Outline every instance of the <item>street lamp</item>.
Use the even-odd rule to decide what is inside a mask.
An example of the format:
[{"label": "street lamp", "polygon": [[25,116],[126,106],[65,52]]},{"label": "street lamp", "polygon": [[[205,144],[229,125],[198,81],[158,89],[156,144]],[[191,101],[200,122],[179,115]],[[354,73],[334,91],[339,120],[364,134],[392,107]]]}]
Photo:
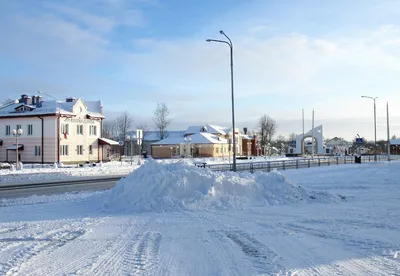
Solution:
[{"label": "street lamp", "polygon": [[234,103],[234,91],[233,70],[233,44],[230,38],[221,30],[220,33],[221,34],[226,37],[227,41],[225,40],[208,39],[205,41],[210,42],[214,42],[223,43],[227,44],[230,48],[230,57],[231,77],[231,91],[232,111],[232,117],[233,137],[233,171],[236,172],[236,151],[235,130],[235,124]]},{"label": "street lamp", "polygon": [[13,129],[12,132],[13,136],[17,137],[16,138],[16,169],[19,169],[20,168],[19,163],[18,145],[18,141],[20,136],[23,134],[23,130],[21,129],[15,130],[17,129]]},{"label": "street lamp", "polygon": [[132,135],[127,135],[126,138],[126,140],[130,141],[130,156],[131,166],[133,162],[133,157],[132,153],[133,147],[132,142],[133,140],[132,137],[133,139]]},{"label": "street lamp", "polygon": [[379,97],[362,96],[360,97],[365,98],[372,99],[374,103],[374,144],[375,150],[374,161],[377,161],[377,155],[376,150],[377,152],[376,135],[376,104],[375,100]]},{"label": "street lamp", "polygon": [[[61,115],[59,103],[60,101],[55,97],[42,91],[38,91],[39,94],[42,94],[54,99],[55,99],[57,106],[57,108],[56,113],[58,110],[57,131],[57,151],[57,163],[60,164],[60,125]],[[42,153],[43,155],[43,152]]]}]

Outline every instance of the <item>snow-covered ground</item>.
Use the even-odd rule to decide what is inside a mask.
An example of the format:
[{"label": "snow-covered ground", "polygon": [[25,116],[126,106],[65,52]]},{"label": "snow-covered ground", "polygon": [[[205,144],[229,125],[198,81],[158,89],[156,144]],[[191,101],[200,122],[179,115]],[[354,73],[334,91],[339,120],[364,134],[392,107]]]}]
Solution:
[{"label": "snow-covered ground", "polygon": [[386,162],[332,166],[278,172],[249,174],[219,173],[188,165],[184,162],[172,163],[159,163],[150,161],[119,182],[113,190],[102,192],[21,198],[0,201],[0,275],[400,275],[400,185],[399,174],[400,162]]},{"label": "snow-covered ground", "polygon": [[[20,183],[27,183],[38,182],[40,183],[60,180],[64,181],[70,179],[84,179],[90,177],[122,176],[130,173],[134,170],[139,167],[138,162],[138,157],[135,156],[131,165],[130,157],[124,158],[123,162],[119,162],[115,161],[106,163],[98,164],[95,166],[86,165],[82,167],[70,165],[57,167],[47,164],[42,166],[41,164],[24,164],[22,170],[14,170],[4,169],[0,170],[0,185],[6,185]],[[229,158],[188,158],[186,159],[171,159],[157,160],[157,162],[164,163],[173,163],[180,162],[195,163],[220,164],[229,163]],[[256,157],[255,159],[247,160],[237,160],[238,163],[243,162],[259,162],[277,160],[286,160],[286,157]],[[147,162],[147,159],[142,159],[141,163]]]},{"label": "snow-covered ground", "polygon": [[118,162],[114,161],[94,166],[86,165],[82,167],[76,166],[55,167],[50,165],[41,166],[41,164],[25,165],[22,170],[12,170],[6,169],[0,170],[0,185],[5,184],[21,183],[22,182],[26,183],[39,182],[46,182],[59,180],[78,179],[82,179],[95,176],[100,177],[115,176],[126,175],[130,173],[138,167],[136,159],[131,166],[131,162]]}]

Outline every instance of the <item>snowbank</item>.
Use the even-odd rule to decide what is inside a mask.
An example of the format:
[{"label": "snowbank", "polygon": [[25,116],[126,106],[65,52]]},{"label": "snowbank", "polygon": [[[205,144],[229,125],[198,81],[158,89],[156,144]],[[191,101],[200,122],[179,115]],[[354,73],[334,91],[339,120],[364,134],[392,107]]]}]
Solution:
[{"label": "snowbank", "polygon": [[58,180],[63,180],[94,176],[102,176],[125,175],[130,173],[139,166],[135,162],[132,166],[127,162],[110,162],[108,163],[104,163],[95,167],[86,165],[83,167],[57,167],[57,168],[46,165],[45,168],[38,167],[32,168],[28,168],[35,165],[25,165],[24,169],[16,171],[4,170],[0,170],[0,185],[4,184],[24,182],[30,183],[31,182],[42,182]]},{"label": "snowbank", "polygon": [[104,202],[105,210],[111,210],[141,212],[155,212],[189,210],[213,208],[223,209],[236,208],[243,208],[250,206],[285,204],[303,201],[329,201],[336,200],[336,197],[326,193],[317,193],[308,191],[301,187],[295,185],[286,179],[284,175],[278,172],[264,173],[260,172],[253,174],[248,173],[214,172],[208,169],[199,168],[184,161],[175,163],[161,163],[150,160],[125,178],[120,180]]}]

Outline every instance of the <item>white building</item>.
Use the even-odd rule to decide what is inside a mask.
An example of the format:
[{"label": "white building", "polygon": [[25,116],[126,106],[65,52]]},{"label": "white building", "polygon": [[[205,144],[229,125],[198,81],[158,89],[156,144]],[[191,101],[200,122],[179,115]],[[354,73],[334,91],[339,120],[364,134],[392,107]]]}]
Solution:
[{"label": "white building", "polygon": [[[20,99],[15,102],[0,106],[0,162],[16,162],[16,149],[18,148],[18,154],[20,162],[35,163],[80,163],[88,161],[98,161],[106,159],[107,155],[107,148],[116,142],[101,138],[101,128],[104,117],[102,113],[102,105],[101,101],[85,101],[71,97],[61,101],[52,100],[44,102],[41,96],[34,96],[30,97],[24,93]],[[17,145],[17,138],[13,133],[13,129],[17,130],[22,128],[23,134],[18,138],[18,147]]]}]

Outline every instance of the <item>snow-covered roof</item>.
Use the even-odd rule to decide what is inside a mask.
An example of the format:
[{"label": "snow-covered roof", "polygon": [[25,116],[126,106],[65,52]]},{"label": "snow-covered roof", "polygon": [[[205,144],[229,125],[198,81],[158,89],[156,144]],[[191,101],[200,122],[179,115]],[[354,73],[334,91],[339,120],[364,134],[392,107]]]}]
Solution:
[{"label": "snow-covered roof", "polygon": [[119,142],[106,138],[100,138],[98,139],[109,145],[119,145]]},{"label": "snow-covered roof", "polygon": [[[200,132],[202,133],[198,133],[188,136],[191,140],[190,139],[190,144],[218,144],[227,143],[227,139],[222,138],[216,135],[210,133]],[[152,145],[175,145],[180,144],[187,143],[184,138],[186,137],[182,136],[180,137],[169,137],[160,141],[152,143]]]},{"label": "snow-covered roof", "polygon": [[198,125],[190,126],[186,129],[185,134],[186,135],[194,134],[199,133],[204,129],[206,130],[206,132],[214,134],[218,134],[225,135],[231,131],[231,128],[223,127],[208,124],[206,125]]},{"label": "snow-covered roof", "polygon": [[[74,115],[73,108],[76,104],[77,100],[70,102],[51,100],[47,101],[42,101],[40,106],[30,104],[18,103],[14,103],[2,106],[0,106],[0,117],[23,116],[32,116],[52,114]],[[82,101],[87,107],[88,111],[88,115],[95,117],[104,117],[101,113],[101,101]],[[22,105],[28,106],[34,110],[26,111],[16,112],[15,108],[16,108]]]},{"label": "snow-covered roof", "polygon": [[400,139],[390,139],[389,141],[391,145],[400,145]]}]

